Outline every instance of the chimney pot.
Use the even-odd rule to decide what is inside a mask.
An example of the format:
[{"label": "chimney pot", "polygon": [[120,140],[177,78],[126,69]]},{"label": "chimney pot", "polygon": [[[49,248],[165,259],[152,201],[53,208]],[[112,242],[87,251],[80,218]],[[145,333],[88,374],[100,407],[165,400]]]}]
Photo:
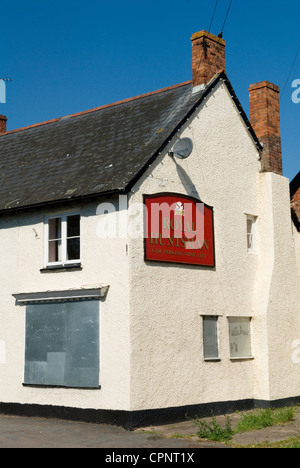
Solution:
[{"label": "chimney pot", "polygon": [[216,74],[226,70],[225,51],[226,43],[223,38],[214,35],[206,31],[201,31],[194,34],[191,39],[192,43],[192,57],[193,83],[194,87],[197,86],[208,83]]},{"label": "chimney pot", "polygon": [[0,135],[4,135],[6,133],[7,129],[7,118],[6,116],[0,115]]},{"label": "chimney pot", "polygon": [[280,121],[279,98],[280,90],[278,86],[267,81],[263,81],[258,83],[250,85],[249,89],[250,101],[250,120],[253,128],[258,138],[261,142],[263,146],[263,150],[261,162],[263,172],[273,172],[282,175],[282,155],[281,142]]}]

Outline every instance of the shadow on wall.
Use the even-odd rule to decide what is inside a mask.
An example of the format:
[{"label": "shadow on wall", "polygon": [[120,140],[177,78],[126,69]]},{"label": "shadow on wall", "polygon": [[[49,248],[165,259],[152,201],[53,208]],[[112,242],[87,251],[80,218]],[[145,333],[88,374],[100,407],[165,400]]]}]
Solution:
[{"label": "shadow on wall", "polygon": [[187,195],[197,198],[201,201],[202,201],[197,189],[189,176],[186,172],[177,162],[174,156],[173,158],[172,158],[175,164],[178,175],[183,185]]}]

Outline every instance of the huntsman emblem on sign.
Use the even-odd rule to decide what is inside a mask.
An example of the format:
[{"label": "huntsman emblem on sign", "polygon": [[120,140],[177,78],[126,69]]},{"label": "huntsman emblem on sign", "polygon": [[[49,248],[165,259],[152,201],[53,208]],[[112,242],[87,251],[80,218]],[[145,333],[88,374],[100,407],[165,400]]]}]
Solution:
[{"label": "huntsman emblem on sign", "polygon": [[178,194],[169,193],[165,194],[144,195],[145,215],[145,260],[172,263],[178,263],[211,267],[215,267],[214,238],[213,213],[213,208],[192,197]]}]

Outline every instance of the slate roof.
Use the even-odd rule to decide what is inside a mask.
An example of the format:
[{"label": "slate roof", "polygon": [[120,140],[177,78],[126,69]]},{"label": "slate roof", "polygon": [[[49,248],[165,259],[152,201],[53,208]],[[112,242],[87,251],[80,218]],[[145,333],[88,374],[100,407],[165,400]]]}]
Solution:
[{"label": "slate roof", "polygon": [[[188,82],[114,104],[10,132],[0,137],[0,212],[12,211],[24,208],[117,192],[126,192],[146,169],[180,126],[220,78],[227,80],[226,74],[221,74],[204,90],[193,93],[193,82]],[[240,107],[240,111],[255,139],[255,135],[237,99],[236,104]]]}]

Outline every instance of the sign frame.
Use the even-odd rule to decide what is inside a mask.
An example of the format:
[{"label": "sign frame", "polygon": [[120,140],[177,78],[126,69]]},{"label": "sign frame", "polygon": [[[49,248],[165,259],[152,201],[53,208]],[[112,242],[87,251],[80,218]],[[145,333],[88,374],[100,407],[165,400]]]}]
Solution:
[{"label": "sign frame", "polygon": [[[215,244],[214,213],[213,207],[204,203],[200,199],[187,195],[174,192],[160,192],[162,193],[148,194],[143,194],[144,210],[144,260],[146,263],[151,262],[168,264],[185,265],[204,268],[215,268],[216,266]],[[149,216],[149,203],[154,199],[159,199],[159,203],[165,203],[164,199],[172,197],[175,199],[182,199],[185,201],[195,204],[200,203],[204,208],[204,218],[209,215],[209,219],[210,231],[209,229],[211,247],[210,248],[210,261],[207,263],[198,259],[197,262],[193,261],[193,257],[180,259],[176,257],[167,259],[163,258],[151,258],[149,255],[149,236],[148,227],[149,217],[151,214],[151,207]]]}]

